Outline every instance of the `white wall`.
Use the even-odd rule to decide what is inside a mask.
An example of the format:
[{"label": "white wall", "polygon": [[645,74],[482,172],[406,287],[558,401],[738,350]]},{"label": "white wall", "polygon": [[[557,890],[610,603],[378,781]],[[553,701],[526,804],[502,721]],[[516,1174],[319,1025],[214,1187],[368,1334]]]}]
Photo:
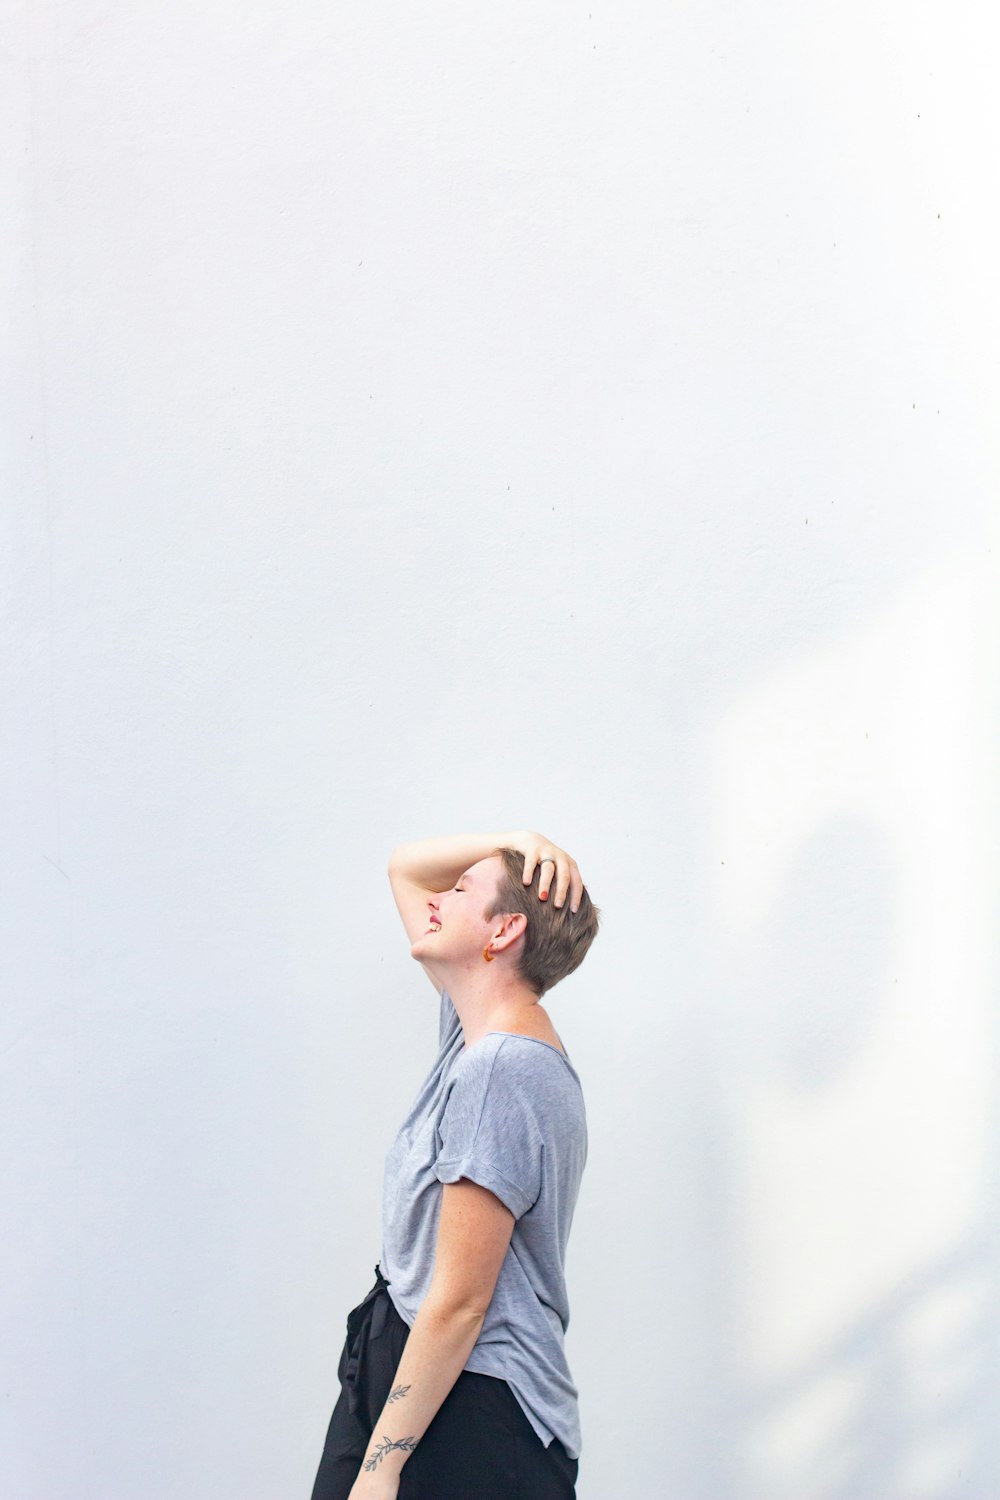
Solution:
[{"label": "white wall", "polygon": [[588,962],[550,1000],[586,1087],[592,1148],[570,1247],[570,1359],[582,1396],[580,1500],[997,1500],[1000,1315],[996,977],[997,473],[985,423],[995,410],[997,172],[988,109],[993,67],[972,6],[458,6],[19,3],[9,10],[3,80],[5,228],[2,1024],[4,1500],[284,1500],[309,1494],[333,1398],[346,1312],[368,1289],[380,1251],[381,1160],[435,1049],[437,1000],[409,955],[383,871],[393,843],[438,832],[533,825],[574,851],[606,920]]}]

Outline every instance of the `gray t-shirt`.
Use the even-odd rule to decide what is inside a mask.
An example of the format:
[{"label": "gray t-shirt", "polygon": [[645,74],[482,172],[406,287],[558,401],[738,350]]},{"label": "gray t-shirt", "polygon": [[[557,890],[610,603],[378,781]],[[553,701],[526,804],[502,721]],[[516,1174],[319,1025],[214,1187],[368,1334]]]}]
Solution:
[{"label": "gray t-shirt", "polygon": [[411,1327],[432,1283],[442,1185],[467,1177],[491,1190],[517,1218],[492,1299],[465,1369],[505,1379],[545,1447],[557,1436],[571,1458],[579,1458],[581,1447],[578,1394],[566,1360],[563,1339],[570,1317],[564,1271],[567,1243],[587,1154],[586,1117],[581,1082],[571,1063],[557,1048],[535,1038],[492,1031],[468,1049],[452,999],[442,988],[438,1055],[386,1157],[384,1178],[382,1271],[389,1281],[389,1294],[400,1316]]}]

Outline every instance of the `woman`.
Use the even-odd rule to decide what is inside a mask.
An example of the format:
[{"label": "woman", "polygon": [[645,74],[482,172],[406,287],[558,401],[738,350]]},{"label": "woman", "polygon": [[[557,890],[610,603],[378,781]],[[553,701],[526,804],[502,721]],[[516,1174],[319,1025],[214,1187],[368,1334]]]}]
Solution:
[{"label": "woman", "polygon": [[581,964],[599,925],[575,860],[537,832],[518,832],[451,836],[401,845],[393,851],[387,873],[414,957],[425,969],[441,999],[438,1055],[386,1158],[383,1194],[382,1257],[371,1292],[350,1314],[338,1372],[341,1384],[313,1491],[313,1500],[565,1500],[575,1495],[580,1443],[577,1392],[566,1361],[563,1336],[570,1317],[564,1274],[567,1241],[588,1148],[582,1085],[539,997]]}]

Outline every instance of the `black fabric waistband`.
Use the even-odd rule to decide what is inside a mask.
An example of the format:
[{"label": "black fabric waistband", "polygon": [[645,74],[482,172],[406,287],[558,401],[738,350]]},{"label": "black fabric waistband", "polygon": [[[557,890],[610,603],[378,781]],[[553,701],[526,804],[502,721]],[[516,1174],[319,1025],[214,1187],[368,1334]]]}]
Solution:
[{"label": "black fabric waistband", "polygon": [[[385,1325],[387,1309],[385,1303],[390,1300],[386,1289],[390,1283],[382,1274],[380,1264],[375,1265],[376,1282],[361,1303],[348,1314],[346,1362],[342,1379],[346,1391],[349,1410],[353,1413],[357,1411],[362,1399],[361,1385],[366,1345],[369,1335],[379,1336]],[[384,1295],[385,1301],[379,1305],[379,1298]]]}]

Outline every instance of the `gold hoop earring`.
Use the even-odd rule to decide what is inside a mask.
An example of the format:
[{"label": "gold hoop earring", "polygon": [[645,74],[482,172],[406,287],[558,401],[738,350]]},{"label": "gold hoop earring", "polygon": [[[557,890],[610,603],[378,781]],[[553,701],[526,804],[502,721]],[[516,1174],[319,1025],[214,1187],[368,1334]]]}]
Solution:
[{"label": "gold hoop earring", "polygon": [[493,961],[496,955],[490,951],[489,945],[484,946],[483,954],[484,960],[488,962]]}]

